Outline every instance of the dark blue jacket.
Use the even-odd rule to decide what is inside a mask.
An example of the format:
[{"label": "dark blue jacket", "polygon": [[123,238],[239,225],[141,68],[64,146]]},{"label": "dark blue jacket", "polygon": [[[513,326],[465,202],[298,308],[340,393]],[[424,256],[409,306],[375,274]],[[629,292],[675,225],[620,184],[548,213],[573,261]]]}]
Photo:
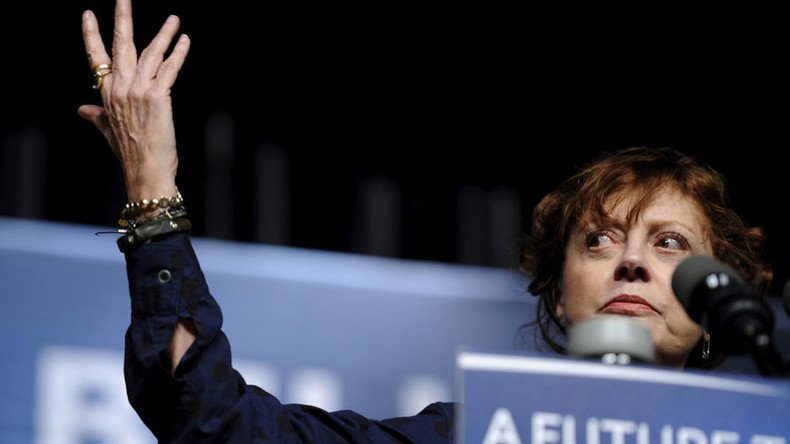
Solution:
[{"label": "dark blue jacket", "polygon": [[[389,443],[398,442],[417,443],[452,442],[454,430],[454,404],[434,403],[415,416],[380,420],[368,419],[352,411],[327,412],[315,407],[295,404],[283,405],[275,397],[258,387],[246,384],[241,375],[232,368],[229,341],[221,330],[222,316],[220,308],[210,293],[187,233],[168,235],[135,248],[126,254],[128,279],[132,303],[131,324],[126,336],[125,375],[128,395],[131,403],[143,421],[161,442],[196,443],[243,443],[266,442],[289,443]],[[192,319],[197,331],[197,338],[171,376],[167,349],[178,319]]]}]

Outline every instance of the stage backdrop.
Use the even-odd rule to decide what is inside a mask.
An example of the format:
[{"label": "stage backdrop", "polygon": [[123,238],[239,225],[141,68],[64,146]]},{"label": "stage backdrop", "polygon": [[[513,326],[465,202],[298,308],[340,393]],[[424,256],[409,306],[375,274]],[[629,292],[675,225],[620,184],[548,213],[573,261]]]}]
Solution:
[{"label": "stage backdrop", "polygon": [[[484,350],[534,352],[534,342],[520,339],[519,327],[534,317],[534,298],[526,293],[526,282],[512,270],[387,259],[367,256],[199,239],[193,241],[211,290],[224,311],[224,328],[233,346],[234,365],[249,383],[259,385],[286,402],[309,403],[329,410],[352,409],[374,418],[413,414],[436,400],[452,400],[455,354],[461,346]],[[122,373],[123,337],[129,322],[129,301],[123,258],[115,243],[116,235],[93,235],[109,228],[0,218],[0,443],[150,443],[155,442],[127,402]],[[749,373],[754,368],[748,359],[732,360],[728,367]],[[778,338],[788,338],[787,316],[780,313]]]},{"label": "stage backdrop", "polygon": [[[461,345],[514,350],[519,326],[533,317],[534,301],[525,291],[526,283],[510,270],[386,259],[375,257],[201,239],[193,240],[211,291],[224,311],[224,327],[233,347],[234,365],[247,380],[279,396],[282,401],[314,404],[330,410],[349,408],[375,418],[414,414],[432,401],[452,400],[455,351]],[[115,245],[116,235],[93,235],[107,227],[59,224],[17,219],[0,219],[0,443],[148,443],[154,441],[126,400],[122,369],[123,337],[129,322],[129,299],[123,257]]]}]

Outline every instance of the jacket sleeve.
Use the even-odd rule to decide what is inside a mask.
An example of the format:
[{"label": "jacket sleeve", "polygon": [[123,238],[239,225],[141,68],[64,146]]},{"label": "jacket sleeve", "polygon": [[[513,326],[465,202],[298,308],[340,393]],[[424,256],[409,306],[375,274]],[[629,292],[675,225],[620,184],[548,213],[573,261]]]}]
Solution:
[{"label": "jacket sleeve", "polygon": [[[314,407],[294,404],[285,405],[261,388],[246,384],[241,375],[232,368],[230,346],[221,329],[222,317],[219,306],[211,295],[187,234],[170,234],[142,245],[126,253],[127,269],[132,308],[131,323],[126,335],[125,372],[127,391],[130,402],[146,425],[161,442],[195,443],[200,442],[247,443],[260,442],[447,442],[453,439],[453,405],[444,403],[432,404],[416,416],[378,421],[368,419],[352,411],[327,412]],[[167,348],[179,319],[192,319],[196,330],[196,339],[171,376]]]}]

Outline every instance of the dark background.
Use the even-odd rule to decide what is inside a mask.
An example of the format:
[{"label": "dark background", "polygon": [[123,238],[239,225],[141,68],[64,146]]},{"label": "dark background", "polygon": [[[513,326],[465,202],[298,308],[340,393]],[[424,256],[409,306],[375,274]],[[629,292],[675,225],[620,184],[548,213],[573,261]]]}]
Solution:
[{"label": "dark background", "polygon": [[[141,51],[170,12],[182,17],[182,30],[192,38],[192,50],[173,91],[180,159],[178,183],[192,214],[204,214],[205,174],[204,128],[211,115],[226,113],[235,123],[232,183],[232,232],[216,236],[254,242],[252,184],[254,150],[263,144],[276,144],[287,153],[290,171],[290,246],[353,252],[355,197],[359,183],[373,177],[388,177],[400,190],[400,247],[396,257],[494,265],[484,257],[461,259],[457,247],[456,208],[459,190],[471,186],[487,191],[504,187],[515,191],[526,216],[540,197],[600,150],[633,145],[672,146],[705,160],[724,173],[730,183],[733,202],[749,224],[763,226],[768,236],[767,258],[776,265],[775,293],[788,278],[790,238],[785,225],[788,96],[785,40],[770,11],[604,10],[543,11],[527,7],[390,5],[276,7],[269,4],[228,0],[221,2],[139,1],[134,4],[136,40]],[[111,38],[113,1],[97,1],[9,4],[2,15],[3,77],[2,156],[0,214],[112,226],[125,199],[118,163],[95,129],[75,114],[80,103],[98,103],[82,46],[79,16],[86,7],[97,12],[106,42]],[[31,131],[43,137],[45,151],[33,182],[20,182],[14,162],[19,160],[18,139]],[[39,184],[41,204],[28,211],[13,190],[23,183]],[[200,216],[193,218],[196,235],[209,235]]]}]

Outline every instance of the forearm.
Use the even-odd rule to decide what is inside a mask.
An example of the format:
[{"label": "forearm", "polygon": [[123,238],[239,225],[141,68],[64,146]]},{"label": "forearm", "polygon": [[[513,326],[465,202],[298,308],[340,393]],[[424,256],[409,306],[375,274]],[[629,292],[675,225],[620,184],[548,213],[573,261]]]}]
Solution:
[{"label": "forearm", "polygon": [[161,442],[201,442],[208,440],[227,442],[251,442],[256,429],[261,421],[268,422],[276,430],[276,417],[283,408],[276,399],[257,388],[247,386],[239,374],[232,369],[230,343],[221,331],[222,317],[220,308],[210,294],[187,234],[177,233],[156,238],[131,250],[126,254],[129,285],[132,301],[132,317],[126,340],[125,372],[127,389],[130,402],[146,425]]},{"label": "forearm", "polygon": [[173,437],[195,420],[192,404],[197,400],[215,396],[233,402],[233,392],[226,394],[218,392],[226,388],[213,385],[196,389],[194,385],[201,375],[192,374],[206,370],[205,360],[226,361],[226,366],[230,368],[230,349],[220,331],[222,316],[219,307],[211,296],[187,235],[182,233],[164,236],[130,250],[126,255],[132,310],[132,317],[126,343],[126,382],[130,401],[142,419],[158,437]]},{"label": "forearm", "polygon": [[172,340],[171,341],[167,350],[168,355],[171,365],[171,373],[174,373],[179,363],[195,340],[196,338],[196,333],[194,324],[191,319],[180,319],[176,325]]}]

